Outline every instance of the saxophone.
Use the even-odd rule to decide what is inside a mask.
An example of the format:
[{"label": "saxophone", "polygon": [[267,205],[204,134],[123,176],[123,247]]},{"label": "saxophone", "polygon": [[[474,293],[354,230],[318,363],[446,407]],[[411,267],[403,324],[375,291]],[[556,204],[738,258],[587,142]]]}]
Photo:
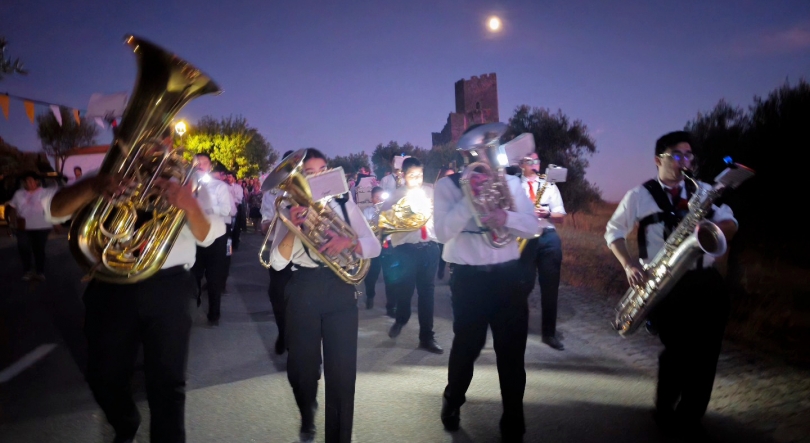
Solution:
[{"label": "saxophone", "polygon": [[[535,209],[540,209],[541,207],[540,201],[549,183],[548,181],[544,181],[543,185],[538,189],[534,202],[533,201]],[[528,243],[529,239],[523,238],[517,238],[519,252],[522,253]],[[547,178],[546,174],[543,174],[538,177],[544,180]],[[542,233],[538,228],[538,233],[534,235],[536,239]]]},{"label": "saxophone", "polygon": [[754,171],[742,165],[732,163],[729,168],[722,172],[715,180],[716,184],[711,189],[704,188],[684,170],[684,176],[696,186],[695,192],[688,202],[689,212],[681,221],[666,241],[664,246],[644,268],[647,278],[642,284],[630,287],[615,308],[616,313],[612,325],[623,337],[635,332],[652,310],[672,289],[678,281],[694,264],[697,259],[704,253],[714,257],[722,256],[727,248],[727,243],[724,235],[717,225],[705,219],[713,204],[726,190],[735,188],[754,175]]},{"label": "saxophone", "polygon": [[194,171],[193,164],[185,160],[180,149],[167,148],[162,143],[161,137],[178,111],[191,100],[205,94],[220,92],[218,86],[207,76],[189,63],[149,42],[130,35],[125,40],[137,57],[139,72],[134,91],[124,112],[113,141],[99,169],[99,174],[116,174],[122,177],[120,184],[127,190],[113,202],[99,198],[89,203],[79,211],[72,221],[68,239],[71,252],[82,267],[89,271],[87,277],[114,283],[134,283],[150,277],[160,269],[167,258],[185,222],[185,212],[171,205],[153,187],[157,178],[174,180],[183,185],[189,182]]},{"label": "saxophone", "polygon": [[[507,183],[504,170],[509,162],[503,145],[499,144],[500,138],[509,127],[502,123],[488,123],[473,129],[464,134],[458,142],[458,149],[466,153],[465,161],[476,160],[467,164],[460,178],[459,182],[466,201],[472,213],[475,222],[488,245],[493,248],[501,248],[512,242],[515,237],[505,226],[494,228],[487,225],[481,220],[498,208],[510,211],[515,211],[515,205]],[[486,178],[478,195],[473,192],[470,182],[473,174],[483,174]]]}]

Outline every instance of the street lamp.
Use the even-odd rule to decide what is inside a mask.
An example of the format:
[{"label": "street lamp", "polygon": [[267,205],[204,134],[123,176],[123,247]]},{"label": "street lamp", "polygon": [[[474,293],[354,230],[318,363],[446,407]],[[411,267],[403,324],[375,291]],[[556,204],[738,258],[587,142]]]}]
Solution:
[{"label": "street lamp", "polygon": [[175,124],[175,131],[180,138],[182,139],[183,136],[186,132],[186,124],[182,121],[180,121]]}]

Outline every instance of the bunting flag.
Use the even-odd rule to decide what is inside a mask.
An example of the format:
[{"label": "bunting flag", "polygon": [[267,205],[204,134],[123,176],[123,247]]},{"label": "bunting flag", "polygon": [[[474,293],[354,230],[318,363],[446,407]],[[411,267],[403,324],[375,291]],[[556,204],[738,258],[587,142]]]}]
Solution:
[{"label": "bunting flag", "polygon": [[9,110],[9,96],[7,95],[0,95],[0,108],[5,116],[6,120],[8,120]]},{"label": "bunting flag", "polygon": [[104,122],[100,117],[95,117],[95,122],[102,130],[106,129]]},{"label": "bunting flag", "polygon": [[81,121],[79,111],[78,109],[73,109],[72,112],[73,112],[73,116],[78,126],[79,125],[81,124]]},{"label": "bunting flag", "polygon": [[57,105],[50,105],[50,108],[56,120],[61,127],[62,125],[62,118],[59,106]]},{"label": "bunting flag", "polygon": [[28,117],[32,124],[34,123],[35,113],[34,103],[30,101],[26,100],[25,99],[24,104],[25,110]]}]

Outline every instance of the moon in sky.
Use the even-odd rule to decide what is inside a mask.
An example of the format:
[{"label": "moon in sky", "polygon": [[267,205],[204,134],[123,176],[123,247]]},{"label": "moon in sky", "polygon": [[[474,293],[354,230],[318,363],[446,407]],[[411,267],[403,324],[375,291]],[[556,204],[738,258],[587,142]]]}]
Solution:
[{"label": "moon in sky", "polygon": [[501,21],[498,17],[494,16],[493,16],[489,18],[488,22],[488,26],[491,31],[496,32],[500,30],[502,25]]}]

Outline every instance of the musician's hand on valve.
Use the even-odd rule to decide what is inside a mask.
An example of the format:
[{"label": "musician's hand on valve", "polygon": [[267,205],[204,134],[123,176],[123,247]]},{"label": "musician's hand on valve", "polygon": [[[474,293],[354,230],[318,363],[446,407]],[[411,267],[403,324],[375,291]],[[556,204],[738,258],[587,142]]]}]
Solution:
[{"label": "musician's hand on valve", "polygon": [[639,286],[645,281],[646,277],[646,273],[641,265],[637,263],[631,263],[624,268],[628,282],[632,286]]},{"label": "musician's hand on valve", "polygon": [[508,215],[506,211],[501,208],[497,208],[492,211],[487,216],[481,217],[481,222],[487,226],[491,228],[499,228],[505,225],[507,220]]},{"label": "musician's hand on valve", "polygon": [[469,184],[472,191],[475,196],[481,195],[480,194],[483,186],[489,177],[485,174],[481,173],[473,172],[469,179]]},{"label": "musician's hand on valve", "polygon": [[306,220],[307,212],[309,208],[302,206],[294,206],[290,208],[290,220],[295,226],[300,227]]},{"label": "musician's hand on valve", "polygon": [[92,190],[104,199],[108,201],[115,199],[126,191],[126,186],[121,182],[121,178],[115,175],[99,174],[91,179],[92,181]]},{"label": "musician's hand on valve", "polygon": [[329,230],[325,234],[331,238],[318,251],[333,257],[339,255],[344,250],[353,248],[353,241],[349,238],[340,236],[333,231]]},{"label": "musician's hand on valve", "polygon": [[537,208],[535,209],[535,213],[538,218],[544,218],[542,219],[549,218],[551,214],[551,213],[548,209],[541,207],[542,208]]},{"label": "musician's hand on valve", "polygon": [[174,206],[181,210],[189,210],[198,204],[193,196],[192,183],[188,183],[184,186],[177,182],[160,178],[155,180],[154,186],[160,190],[163,197],[166,198],[170,205]]}]

